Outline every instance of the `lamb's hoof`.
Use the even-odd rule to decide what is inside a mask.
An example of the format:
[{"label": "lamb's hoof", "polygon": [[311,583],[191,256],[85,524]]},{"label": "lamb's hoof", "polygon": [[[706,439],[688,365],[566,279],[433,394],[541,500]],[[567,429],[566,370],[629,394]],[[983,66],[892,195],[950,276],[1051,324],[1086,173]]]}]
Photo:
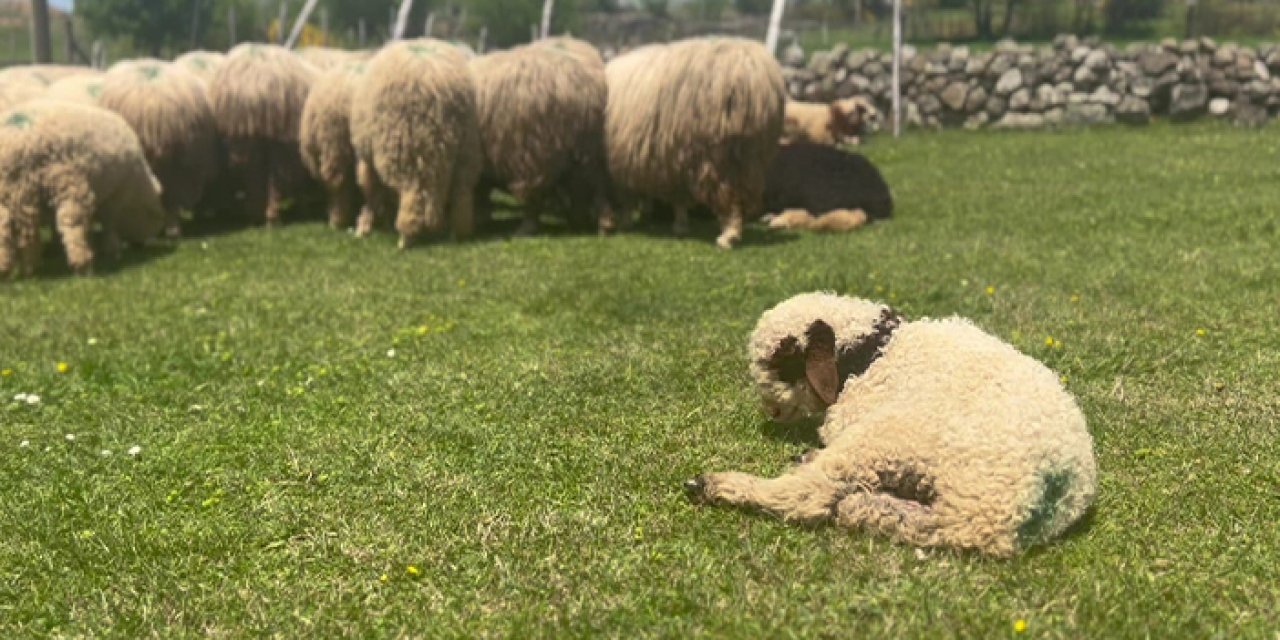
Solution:
[{"label": "lamb's hoof", "polygon": [[403,251],[408,249],[412,246],[414,242],[412,238],[401,236],[397,246],[398,250]]},{"label": "lamb's hoof", "polygon": [[792,457],[792,461],[796,464],[805,464],[811,462],[817,454],[817,449],[809,449]]},{"label": "lamb's hoof", "polygon": [[706,493],[707,484],[704,476],[700,476],[687,480],[683,484],[683,488],[689,500],[695,503],[704,503],[708,501]]}]

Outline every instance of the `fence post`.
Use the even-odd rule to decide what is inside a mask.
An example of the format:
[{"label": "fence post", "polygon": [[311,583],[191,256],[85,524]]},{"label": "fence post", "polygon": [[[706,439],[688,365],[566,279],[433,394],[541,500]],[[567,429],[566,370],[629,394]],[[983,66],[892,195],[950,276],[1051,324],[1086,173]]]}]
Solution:
[{"label": "fence post", "polygon": [[477,47],[477,54],[483,54],[485,51],[487,36],[488,32],[487,25],[483,25],[480,29]]},{"label": "fence post", "polygon": [[236,30],[236,15],[235,4],[233,3],[228,6],[228,13],[229,49],[234,47],[237,43]]},{"label": "fence post", "polygon": [[773,0],[772,7],[765,39],[765,47],[770,55],[773,56],[775,52],[785,4],[787,0]]},{"label": "fence post", "polygon": [[892,95],[892,105],[894,129],[894,136],[899,138],[901,131],[901,82],[900,74],[902,51],[901,8],[901,0],[894,0],[893,27]]},{"label": "fence post", "polygon": [[298,41],[299,37],[318,1],[319,0],[308,0],[299,15],[295,23],[285,44],[286,48],[292,49]]},{"label": "fence post", "polygon": [[32,39],[32,54],[34,63],[52,63],[52,54],[48,4],[47,0],[32,0],[31,5],[32,15],[31,19]]},{"label": "fence post", "polygon": [[551,21],[554,4],[554,0],[544,0],[541,24],[541,38],[544,39],[548,37],[550,30]]},{"label": "fence post", "polygon": [[407,25],[407,20],[413,4],[413,0],[402,0],[401,4],[394,23],[391,40],[398,40],[402,39]]},{"label": "fence post", "polygon": [[277,23],[276,44],[283,44],[285,41],[285,26],[287,22],[287,12],[288,14],[287,0],[281,0]]},{"label": "fence post", "polygon": [[435,17],[435,11],[429,11],[426,20],[424,28],[424,37],[430,38],[433,34]]}]

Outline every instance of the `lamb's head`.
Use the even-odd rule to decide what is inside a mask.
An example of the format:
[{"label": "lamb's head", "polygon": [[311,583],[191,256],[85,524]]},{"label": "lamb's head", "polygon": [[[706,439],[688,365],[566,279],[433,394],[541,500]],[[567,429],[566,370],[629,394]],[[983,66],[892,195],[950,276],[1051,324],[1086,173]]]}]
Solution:
[{"label": "lamb's head", "polygon": [[823,414],[836,400],[847,377],[862,373],[879,354],[879,350],[902,319],[893,309],[885,305],[861,299],[822,293],[808,293],[795,296],[766,311],[761,317],[750,339],[750,370],[762,399],[764,410],[772,419],[785,422]]},{"label": "lamb's head", "polygon": [[836,133],[842,138],[854,138],[866,135],[879,129],[881,119],[879,111],[866,97],[856,96],[833,102],[831,106],[833,123],[838,123]]}]

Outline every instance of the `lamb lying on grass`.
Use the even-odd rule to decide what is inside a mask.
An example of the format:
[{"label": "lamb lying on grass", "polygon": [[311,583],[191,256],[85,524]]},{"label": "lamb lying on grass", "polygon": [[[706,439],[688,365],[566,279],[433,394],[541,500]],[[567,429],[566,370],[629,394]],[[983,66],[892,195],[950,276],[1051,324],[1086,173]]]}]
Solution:
[{"label": "lamb lying on grass", "polygon": [[798,142],[808,142],[825,145],[858,144],[880,121],[879,111],[865,98],[856,96],[824,104],[789,100],[786,104],[781,142],[787,144]]},{"label": "lamb lying on grass", "polygon": [[1082,412],[1051,370],[961,318],[907,322],[887,306],[859,299],[814,293],[792,298],[763,314],[751,339],[751,370],[768,413],[779,421],[826,413],[818,433],[825,448],[806,454],[790,472],[771,480],[737,472],[709,473],[685,483],[694,500],[760,508],[790,520],[823,521],[879,532],[911,545],[971,549],[1002,558],[1055,538],[1085,513],[1096,493],[1096,471],[1091,439]]},{"label": "lamb lying on grass", "polygon": [[160,185],[148,167],[136,134],[121,117],[104,109],[56,100],[33,100],[0,114],[0,276],[15,274],[31,275],[40,257],[39,227],[43,217],[52,217],[63,242],[70,267],[79,274],[91,273],[95,255],[89,237],[95,220],[103,226],[106,236],[105,248],[110,255],[118,252],[120,239],[141,242],[157,236],[166,220],[160,200]]}]

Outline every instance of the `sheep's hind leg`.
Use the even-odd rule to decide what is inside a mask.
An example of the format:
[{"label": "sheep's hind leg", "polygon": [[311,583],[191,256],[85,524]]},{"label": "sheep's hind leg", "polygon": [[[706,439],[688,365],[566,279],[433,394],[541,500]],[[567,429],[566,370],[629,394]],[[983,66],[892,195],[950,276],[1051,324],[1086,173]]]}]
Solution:
[{"label": "sheep's hind leg", "polygon": [[717,247],[724,249],[732,249],[735,244],[741,240],[743,224],[743,214],[741,208],[735,205],[725,214],[720,217],[721,227],[722,231],[716,242]]},{"label": "sheep's hind leg", "polygon": [[840,526],[863,529],[882,534],[911,545],[925,547],[938,546],[942,541],[940,520],[932,506],[916,500],[902,498],[890,493],[872,492],[857,492],[844,497],[835,508],[836,521]]},{"label": "sheep's hind leg", "polygon": [[93,204],[72,199],[59,203],[55,216],[56,225],[65,248],[68,265],[78,275],[92,275],[94,254],[89,237]]},{"label": "sheep's hind leg", "polygon": [[845,485],[832,480],[811,465],[806,465],[778,478],[767,479],[738,472],[708,473],[686,482],[685,487],[692,500],[757,508],[773,513],[787,520],[815,521],[830,518],[834,507],[845,490]]}]

